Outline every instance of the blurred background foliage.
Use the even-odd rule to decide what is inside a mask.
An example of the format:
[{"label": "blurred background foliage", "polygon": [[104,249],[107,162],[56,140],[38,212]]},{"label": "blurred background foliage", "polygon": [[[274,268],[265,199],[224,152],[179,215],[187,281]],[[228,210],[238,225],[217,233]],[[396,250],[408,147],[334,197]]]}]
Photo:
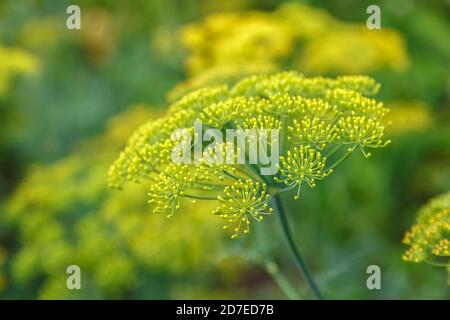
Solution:
[{"label": "blurred background foliage", "polygon": [[[412,0],[382,1],[343,0],[339,1],[200,0],[76,1],[82,11],[82,30],[72,32],[65,27],[67,6],[75,1],[27,0],[3,0],[0,7],[0,298],[298,298],[309,297],[302,280],[298,278],[275,219],[271,218],[259,226],[251,236],[232,241],[216,230],[219,220],[199,204],[168,220],[151,212],[146,203],[145,184],[131,186],[120,192],[106,188],[106,170],[136,127],[148,120],[163,115],[165,104],[200,86],[233,82],[245,75],[291,69],[310,74],[329,75],[362,73],[372,76],[383,85],[379,97],[391,108],[389,133],[393,144],[366,162],[358,155],[342,166],[341,171],[313,190],[307,190],[301,201],[287,200],[297,240],[328,298],[450,298],[446,271],[426,264],[405,263],[400,259],[407,247],[400,242],[406,230],[413,224],[417,210],[429,199],[450,189],[450,80],[449,75],[450,47],[449,2]],[[366,267],[371,264],[380,265],[382,272],[382,290],[369,291],[366,287]],[[66,266],[78,264],[82,271],[82,290],[66,290]],[[367,6],[375,3],[381,7],[382,30],[366,30]]]}]

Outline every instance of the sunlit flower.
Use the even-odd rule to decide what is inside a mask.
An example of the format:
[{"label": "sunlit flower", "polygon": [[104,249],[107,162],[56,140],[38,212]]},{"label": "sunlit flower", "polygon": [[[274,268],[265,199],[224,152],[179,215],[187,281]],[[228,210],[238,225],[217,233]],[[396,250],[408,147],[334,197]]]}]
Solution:
[{"label": "sunlit flower", "polygon": [[244,181],[238,181],[233,185],[225,187],[224,192],[224,196],[219,195],[218,200],[223,204],[213,211],[213,213],[222,217],[227,223],[224,227],[224,229],[230,229],[232,233],[232,239],[236,238],[241,230],[242,230],[244,234],[248,234],[250,229],[250,223],[254,220],[260,223],[263,219],[264,215],[268,215],[272,213],[273,209],[268,207],[269,195],[266,191],[267,188],[265,184],[256,183],[251,180]]},{"label": "sunlit flower", "polygon": [[332,142],[336,139],[337,135],[335,131],[335,127],[328,123],[318,118],[307,118],[300,121],[294,120],[292,126],[289,126],[288,129],[289,134],[288,138],[292,143],[297,144],[311,144],[315,146],[319,149],[326,147],[326,145]]},{"label": "sunlit flower", "polygon": [[208,147],[204,152],[199,164],[196,169],[196,174],[199,180],[205,182],[204,189],[206,190],[215,188],[217,183],[224,181],[227,175],[235,175],[237,170],[234,165],[237,161],[239,149],[235,147],[233,143],[229,142],[225,143],[220,143],[216,144],[212,147]]},{"label": "sunlit flower", "polygon": [[170,165],[156,178],[154,183],[150,186],[149,197],[149,203],[154,204],[154,213],[166,213],[168,217],[172,216],[180,207],[180,201],[183,197],[186,189],[192,185],[194,181],[194,177],[190,174],[189,169],[186,165]]},{"label": "sunlit flower", "polygon": [[287,186],[297,186],[297,192],[295,199],[299,198],[302,183],[306,182],[311,188],[315,187],[315,181],[322,179],[329,175],[333,170],[325,171],[326,162],[326,158],[322,158],[321,153],[308,146],[303,146],[303,145],[298,148],[294,147],[292,151],[288,150],[286,157],[280,157],[280,174],[282,178],[275,177],[275,181],[286,185]]},{"label": "sunlit flower", "polygon": [[424,103],[419,101],[406,101],[402,102],[397,101],[389,103],[391,110],[386,118],[392,122],[392,126],[388,127],[388,132],[396,135],[405,134],[411,132],[420,132],[426,130],[431,127],[434,121],[430,107]]},{"label": "sunlit flower", "polygon": [[[215,212],[229,220],[232,238],[236,238],[240,232],[250,233],[250,215],[258,220],[262,212],[266,212],[270,195],[281,190],[298,188],[294,198],[299,199],[302,183],[313,187],[332,172],[358,148],[367,156],[365,148],[378,148],[386,146],[390,142],[384,140],[384,119],[387,109],[374,99],[367,97],[376,93],[380,86],[373,79],[362,76],[343,76],[335,79],[319,77],[309,78],[295,72],[282,72],[274,74],[250,76],[242,79],[232,86],[206,87],[190,93],[172,104],[166,116],[156,121],[152,120],[138,129],[131,137],[126,147],[112,166],[109,175],[110,186],[119,187],[127,180],[143,183],[149,187],[150,202],[154,211],[171,216],[188,200],[193,201],[202,200],[215,202],[218,198],[223,203]],[[228,129],[248,131],[254,133],[248,137],[248,143],[254,137],[280,146],[279,172],[271,176],[262,176],[261,171],[263,163],[246,164],[236,161],[236,157],[242,150],[229,142],[221,143],[202,152],[204,158],[200,161],[182,165],[173,164],[170,156],[175,144],[173,138],[178,136],[174,132],[182,128],[187,135],[182,141],[183,151],[191,151],[193,155],[199,136],[204,132],[197,132],[193,123],[198,119],[207,127],[215,129],[225,136]],[[258,205],[248,207],[246,193],[250,193],[252,201]],[[227,158],[227,149],[232,150],[233,157]],[[239,216],[238,211],[243,210],[243,216]],[[191,160],[190,154],[186,159]]]},{"label": "sunlit flower", "polygon": [[446,193],[432,199],[420,209],[417,216],[416,224],[404,235],[403,242],[409,246],[408,250],[403,254],[403,260],[417,263],[424,262],[434,265],[443,266],[450,270],[450,193]]},{"label": "sunlit flower", "polygon": [[385,127],[375,120],[369,119],[362,117],[353,116],[340,119],[338,123],[338,139],[343,143],[353,145],[360,148],[363,153],[366,157],[370,157],[371,153],[366,152],[364,148],[370,147],[371,148],[376,148],[383,147],[390,143],[390,140],[384,141],[383,139]]},{"label": "sunlit flower", "polygon": [[410,247],[403,257],[404,260],[416,262],[429,261],[435,256],[450,257],[449,247],[450,241],[450,194],[448,193],[434,198],[424,206],[420,210],[417,217],[417,222],[405,235],[403,239],[404,243],[409,245]]},{"label": "sunlit flower", "polygon": [[263,12],[255,11],[231,13],[221,13],[208,16],[201,22],[188,25],[181,29],[181,43],[190,51],[185,64],[190,78],[221,66],[241,66],[270,63],[276,66],[299,70],[312,74],[327,74],[346,73],[355,74],[385,68],[401,71],[408,66],[408,58],[404,41],[398,32],[390,29],[370,30],[363,24],[349,23],[337,20],[325,11],[298,3],[286,3],[273,12]]}]

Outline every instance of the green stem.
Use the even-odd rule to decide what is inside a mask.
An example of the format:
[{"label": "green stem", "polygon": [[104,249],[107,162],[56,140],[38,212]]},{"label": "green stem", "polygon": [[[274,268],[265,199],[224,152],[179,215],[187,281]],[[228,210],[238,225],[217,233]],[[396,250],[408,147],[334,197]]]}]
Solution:
[{"label": "green stem", "polygon": [[204,196],[200,196],[188,194],[184,194],[181,196],[188,198],[196,199],[201,200],[217,200],[217,196],[212,197]]},{"label": "green stem", "polygon": [[241,177],[239,177],[230,172],[226,171],[224,171],[225,176],[226,175],[234,180],[238,181],[242,180]]},{"label": "green stem", "polygon": [[425,260],[425,263],[435,266],[440,267],[448,267],[449,265],[448,261],[447,263],[443,262],[436,262],[428,260]]},{"label": "green stem", "polygon": [[[237,167],[237,169],[238,171],[252,179],[259,181],[262,179],[257,171],[255,172],[252,168],[254,167],[248,166],[244,166],[249,170],[247,171],[239,167]],[[265,181],[260,181],[263,182]]]},{"label": "green stem", "polygon": [[294,287],[293,287],[289,281],[285,276],[279,269],[277,265],[274,261],[267,261],[263,263],[263,265],[266,271],[270,274],[272,278],[275,282],[280,288],[287,297],[291,300],[299,300],[300,298]]},{"label": "green stem", "polygon": [[331,150],[331,151],[326,154],[326,157],[327,159],[334,155],[335,153],[339,151],[342,146],[343,145],[338,145]]},{"label": "green stem", "polygon": [[326,170],[333,170],[337,167],[351,155],[355,150],[357,146],[358,145],[356,145],[351,148],[352,149],[347,150],[346,154],[336,162],[330,167]]},{"label": "green stem", "polygon": [[323,297],[318,288],[307,265],[294,241],[289,225],[288,219],[285,211],[279,193],[272,196],[274,208],[278,213],[279,218],[281,223],[282,229],[285,236],[290,249],[295,259],[298,268],[304,277],[310,289],[314,295],[318,299],[322,301]]}]

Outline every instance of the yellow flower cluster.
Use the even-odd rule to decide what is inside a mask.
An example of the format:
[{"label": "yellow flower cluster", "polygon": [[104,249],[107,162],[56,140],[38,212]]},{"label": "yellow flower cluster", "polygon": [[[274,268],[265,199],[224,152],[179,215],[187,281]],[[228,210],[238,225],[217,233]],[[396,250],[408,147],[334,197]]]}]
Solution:
[{"label": "yellow flower cluster", "polygon": [[[366,96],[375,94],[380,85],[370,78],[362,76],[343,76],[335,79],[318,77],[309,78],[295,72],[283,72],[269,75],[257,75],[244,78],[232,86],[222,86],[199,89],[185,96],[170,106],[168,115],[156,121],[152,120],[140,127],[131,137],[126,147],[109,170],[109,182],[112,187],[120,188],[126,180],[149,184],[149,196],[154,212],[163,213],[170,217],[185,203],[197,199],[219,201],[223,204],[214,211],[227,221],[227,229],[231,229],[233,239],[241,231],[248,233],[251,219],[260,221],[259,216],[266,214],[270,193],[285,188],[298,187],[297,198],[302,184],[306,183],[311,187],[315,187],[315,181],[327,176],[358,148],[368,157],[367,148],[385,147],[390,142],[384,140],[384,118],[388,110],[379,102]],[[193,150],[200,133],[195,133],[194,122],[198,118],[208,126],[220,130],[225,136],[228,129],[252,128],[258,140],[262,135],[261,129],[279,129],[281,162],[279,172],[273,177],[260,175],[262,164],[216,163],[173,164],[170,154],[178,144],[175,131],[182,128],[191,138],[182,142],[183,150]],[[221,151],[228,148],[222,144]]]},{"label": "yellow flower cluster", "polygon": [[221,13],[208,16],[201,22],[191,24],[183,27],[180,33],[180,39],[189,54],[184,64],[190,78],[173,89],[168,96],[170,101],[187,92],[205,85],[218,84],[218,79],[226,83],[236,79],[236,75],[242,76],[285,69],[292,69],[311,74],[356,74],[384,68],[399,71],[404,70],[408,64],[408,57],[403,39],[398,32],[390,29],[370,30],[362,23],[358,24],[342,22],[324,11],[299,3],[286,3],[273,12],[254,11],[231,13]]},{"label": "yellow flower cluster", "polygon": [[269,14],[262,12],[253,11],[241,13],[226,13],[209,16],[202,22],[186,26],[182,31],[182,43],[192,52],[185,64],[190,76],[218,65],[234,64],[239,65],[254,62],[265,63],[288,57],[294,49],[294,39],[291,35],[291,31],[288,25],[281,23]]},{"label": "yellow flower cluster", "polygon": [[318,74],[329,73],[339,73],[344,72],[353,74],[385,68],[391,69],[397,71],[405,70],[408,64],[408,60],[405,45],[402,38],[396,31],[388,29],[370,30],[364,25],[348,25],[342,24],[317,37],[315,37],[305,44],[303,55],[297,58],[298,65],[301,70],[305,72]]},{"label": "yellow flower cluster", "polygon": [[271,63],[257,63],[249,62],[244,65],[227,64],[215,66],[205,70],[195,76],[189,78],[185,81],[180,82],[172,89],[168,93],[166,97],[167,101],[174,102],[191,91],[198,89],[204,86],[216,86],[224,84],[231,84],[246,76],[254,74],[269,74],[279,70],[280,68]]},{"label": "yellow flower cluster", "polygon": [[326,164],[326,158],[322,158],[321,153],[312,148],[308,145],[302,145],[298,148],[294,147],[292,151],[288,150],[286,157],[281,156],[280,161],[281,161],[280,170],[282,178],[275,177],[275,182],[284,184],[287,186],[298,186],[297,194],[294,199],[298,199],[300,194],[301,185],[306,181],[308,185],[312,188],[315,186],[315,180],[323,179],[333,172],[331,168],[328,172],[324,172]]},{"label": "yellow flower cluster", "polygon": [[426,130],[431,127],[434,121],[433,116],[431,111],[431,107],[420,101],[396,101],[390,103],[391,111],[387,118],[392,124],[392,126],[388,128],[389,133],[398,135],[410,132],[418,131],[418,132]]},{"label": "yellow flower cluster", "polygon": [[25,51],[21,49],[4,47],[0,43],[0,96],[4,94],[7,90],[9,86],[10,82],[14,76],[22,74],[32,74],[36,72],[38,68],[38,62],[32,55]]},{"label": "yellow flower cluster", "polygon": [[232,239],[236,238],[242,229],[244,234],[248,234],[249,232],[250,218],[260,222],[263,220],[263,216],[271,214],[273,209],[268,207],[269,194],[266,191],[266,185],[255,182],[249,179],[245,181],[238,181],[233,185],[225,187],[224,192],[225,196],[223,197],[219,195],[218,200],[222,202],[222,205],[212,212],[222,217],[228,223],[222,228],[226,230],[229,229],[232,231]]},{"label": "yellow flower cluster", "polygon": [[[111,160],[119,151],[134,127],[156,115],[143,106],[138,106],[110,121],[106,134],[84,143],[67,157],[51,165],[35,167],[19,186],[7,206],[6,217],[9,222],[17,225],[20,236],[20,248],[17,253],[11,256],[13,278],[7,281],[16,283],[32,281],[38,278],[44,280],[38,290],[40,298],[75,298],[78,293],[68,290],[65,286],[67,276],[64,271],[71,264],[79,265],[83,273],[89,277],[89,289],[81,292],[83,298],[107,298],[124,297],[139,285],[137,280],[148,279],[153,274],[173,276],[192,275],[198,270],[212,270],[218,256],[204,252],[224,252],[218,248],[224,236],[214,231],[221,226],[215,218],[203,215],[198,209],[213,210],[212,206],[185,206],[177,220],[155,219],[148,209],[145,191],[142,185],[131,185],[122,192],[109,189],[104,180]],[[0,271],[0,287],[3,280]]]},{"label": "yellow flower cluster", "polygon": [[403,260],[413,262],[426,262],[432,264],[446,266],[450,272],[450,193],[446,193],[432,199],[424,206],[420,210],[417,217],[416,224],[404,235],[403,242],[410,247],[403,256]]},{"label": "yellow flower cluster", "polygon": [[330,124],[324,121],[319,118],[306,118],[301,120],[294,119],[293,125],[288,127],[289,134],[288,139],[295,144],[311,144],[315,146],[320,149],[325,147],[327,142],[331,141],[335,141],[337,134],[334,127]]}]

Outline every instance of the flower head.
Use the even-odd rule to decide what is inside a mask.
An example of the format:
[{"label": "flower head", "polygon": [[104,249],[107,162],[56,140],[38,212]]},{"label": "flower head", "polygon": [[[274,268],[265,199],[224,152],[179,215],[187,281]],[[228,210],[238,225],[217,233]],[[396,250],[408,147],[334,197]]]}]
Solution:
[{"label": "flower head", "polygon": [[407,244],[409,248],[403,256],[403,260],[417,263],[425,261],[433,264],[437,262],[449,266],[450,262],[450,192],[442,195],[435,197],[419,210],[415,225],[406,233],[403,239],[403,243]]},{"label": "flower head", "polygon": [[[295,3],[286,3],[273,12],[254,11],[231,13],[221,13],[208,16],[202,21],[184,26],[181,30],[181,42],[188,52],[185,62],[186,69],[191,78],[187,85],[211,78],[204,75],[225,66],[230,70],[237,69],[235,73],[241,73],[249,65],[271,65],[303,70],[311,74],[347,73],[354,74],[384,68],[403,71],[409,62],[402,36],[394,30],[385,29],[372,32],[363,24],[352,24],[337,20],[326,12],[303,4]],[[252,67],[253,73],[257,73],[258,68]]]},{"label": "flower head", "polygon": [[316,186],[315,181],[322,179],[329,175],[333,170],[325,171],[326,158],[322,158],[321,153],[317,151],[309,146],[302,146],[298,147],[300,148],[295,147],[287,152],[287,156],[280,157],[280,172],[281,178],[277,177],[274,178],[277,183],[281,183],[287,186],[298,186],[296,197],[298,200],[302,183],[305,182],[312,188]]},{"label": "flower head", "polygon": [[[220,143],[210,147],[210,146],[203,152],[203,156],[196,170],[196,173],[200,181],[206,182],[204,186],[204,190],[213,189],[217,183],[224,181],[227,175],[236,173],[237,169],[233,166],[236,162],[238,151],[232,143]],[[233,149],[233,153],[229,151]]]},{"label": "flower head", "polygon": [[154,205],[153,213],[164,213],[170,218],[180,207],[180,201],[183,197],[186,189],[190,187],[194,182],[194,178],[186,165],[179,165],[171,164],[157,178],[154,183],[150,185],[149,198],[149,203]]},{"label": "flower head", "polygon": [[222,128],[236,117],[240,111],[240,109],[248,103],[247,99],[241,97],[237,97],[237,98],[224,101],[220,101],[212,104],[208,106],[203,109],[200,115],[200,119],[202,122],[215,128]]},{"label": "flower head", "polygon": [[288,138],[292,143],[297,144],[313,144],[316,148],[321,149],[325,147],[336,139],[337,135],[335,131],[337,129],[330,124],[318,118],[307,118],[300,121],[296,120],[293,121],[293,125],[288,127],[289,134]]},{"label": "flower head", "polygon": [[366,157],[370,157],[371,153],[365,152],[364,148],[368,147],[373,148],[383,147],[390,143],[390,140],[384,141],[383,139],[385,127],[375,120],[369,119],[363,116],[350,116],[339,120],[339,125],[337,129],[339,134],[338,136],[340,141],[345,144],[351,144],[360,148],[363,153]]},{"label": "flower head", "polygon": [[242,229],[244,234],[248,234],[250,229],[250,223],[254,220],[260,223],[263,219],[264,215],[268,215],[272,213],[273,209],[268,207],[269,195],[267,192],[267,186],[258,182],[254,183],[251,179],[244,181],[238,181],[233,185],[225,187],[223,196],[219,195],[218,199],[222,204],[213,213],[224,219],[227,223],[223,228],[227,230],[230,229],[232,233],[232,239],[236,238]]},{"label": "flower head", "polygon": [[[240,78],[249,77],[232,89],[234,94],[257,95],[266,98],[257,108],[263,108],[275,116],[284,115],[286,110],[312,115],[328,120],[336,117],[336,107],[333,103],[323,104],[323,94],[331,95],[326,100],[330,102],[344,102],[349,109],[344,112],[349,116],[361,116],[361,111],[364,105],[364,114],[367,118],[382,117],[387,109],[373,104],[378,102],[365,96],[375,94],[380,86],[371,79],[357,76],[341,77],[338,86],[334,86],[325,79],[319,77],[287,79],[283,76],[283,82],[279,83],[272,76],[268,84],[265,80],[267,74],[286,69],[297,69],[304,70],[310,74],[355,74],[373,70],[388,68],[396,70],[403,70],[409,62],[402,37],[394,30],[380,30],[375,33],[366,30],[365,25],[351,24],[339,21],[324,11],[298,3],[286,3],[273,12],[250,12],[224,13],[208,16],[201,22],[184,26],[181,31],[181,40],[188,53],[185,64],[189,77],[187,81],[178,85],[169,95],[169,100],[173,101],[184,93],[206,86],[216,85],[225,83],[231,85]],[[211,110],[213,117],[218,116],[220,124],[229,119],[229,112],[217,115]],[[362,51],[362,47],[367,54],[354,54]],[[300,95],[302,101],[294,101]]]},{"label": "flower head", "polygon": [[[381,148],[388,144],[383,138],[384,134],[386,108],[370,96],[377,92],[379,85],[373,79],[362,76],[344,76],[333,79],[320,77],[309,78],[295,72],[283,72],[273,74],[248,76],[231,86],[206,87],[190,93],[172,104],[166,116],[157,121],[153,120],[139,128],[131,137],[127,146],[110,169],[109,179],[111,186],[120,187],[126,180],[148,183],[150,201],[154,211],[172,216],[183,204],[184,200],[203,200],[222,202],[215,212],[226,220],[234,238],[241,232],[248,234],[250,221],[255,219],[260,221],[262,216],[271,212],[268,203],[270,195],[281,190],[298,188],[294,198],[299,198],[303,183],[313,187],[332,172],[359,147],[365,153],[366,148]],[[225,136],[229,130],[249,132],[255,134],[245,138],[244,145],[230,141],[214,141],[213,145],[206,146],[199,138],[205,135],[209,129],[214,129],[214,135]],[[256,160],[246,147],[255,144],[251,137],[258,138],[258,154],[266,154]],[[266,176],[262,174],[262,168],[273,159],[277,162],[272,166],[279,171]],[[180,165],[172,162],[175,149],[175,156],[181,153],[188,162]],[[202,149],[200,161],[191,161],[198,148]],[[198,132],[195,123],[196,119],[207,125]],[[181,148],[174,149],[182,138]],[[178,136],[179,128],[184,134]]]}]

